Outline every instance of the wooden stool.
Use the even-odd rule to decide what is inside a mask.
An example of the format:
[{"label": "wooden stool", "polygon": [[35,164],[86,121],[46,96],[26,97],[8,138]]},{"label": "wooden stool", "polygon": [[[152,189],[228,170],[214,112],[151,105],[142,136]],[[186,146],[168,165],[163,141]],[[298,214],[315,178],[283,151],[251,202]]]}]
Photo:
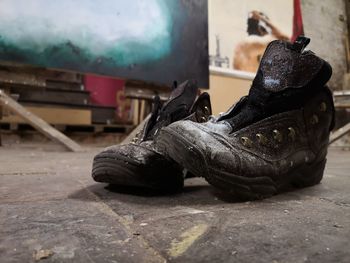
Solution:
[{"label": "wooden stool", "polygon": [[130,99],[133,101],[134,113],[134,124],[137,125],[141,123],[146,117],[151,112],[153,99],[155,95],[159,95],[161,101],[165,102],[168,98],[171,91],[170,87],[162,85],[151,84],[140,81],[128,80],[125,84],[125,97]]}]

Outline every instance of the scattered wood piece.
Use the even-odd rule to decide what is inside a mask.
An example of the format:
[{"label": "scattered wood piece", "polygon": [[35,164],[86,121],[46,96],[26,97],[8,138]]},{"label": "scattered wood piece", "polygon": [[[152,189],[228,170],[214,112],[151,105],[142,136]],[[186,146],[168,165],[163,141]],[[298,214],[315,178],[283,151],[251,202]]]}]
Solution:
[{"label": "scattered wood piece", "polygon": [[331,144],[345,135],[350,132],[350,123],[347,124],[335,131],[330,135],[330,139],[329,144]]},{"label": "scattered wood piece", "polygon": [[41,259],[46,259],[53,255],[54,253],[54,252],[48,249],[43,249],[45,250],[35,250],[33,253],[33,259],[36,261],[43,260]]},{"label": "scattered wood piece", "polygon": [[3,106],[8,108],[12,111],[19,115],[24,119],[31,125],[40,132],[51,139],[60,143],[64,145],[68,149],[74,152],[79,152],[83,149],[75,142],[51,126],[46,122],[26,109],[14,100],[4,92],[0,88],[0,102]]}]

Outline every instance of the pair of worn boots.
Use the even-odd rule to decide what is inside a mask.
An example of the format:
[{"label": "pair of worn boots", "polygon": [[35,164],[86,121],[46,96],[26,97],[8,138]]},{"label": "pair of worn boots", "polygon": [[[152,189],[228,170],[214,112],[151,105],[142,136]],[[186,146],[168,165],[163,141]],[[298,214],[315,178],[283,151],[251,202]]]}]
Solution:
[{"label": "pair of worn boots", "polygon": [[226,112],[217,117],[210,116],[211,112],[209,95],[204,93],[197,98],[197,85],[192,81],[187,81],[175,89],[166,103],[162,107],[157,99],[152,114],[136,141],[125,145],[117,145],[106,149],[94,158],[92,175],[96,181],[114,184],[145,187],[164,190],[172,190],[182,188],[185,177],[203,177],[213,186],[242,199],[259,199],[269,197],[282,191],[289,186],[305,187],[315,185],[321,181],[325,167],[329,136],[334,124],[334,107],[331,93],[326,84],[332,73],[331,66],[312,52],[304,50],[310,40],[304,37],[300,37],[293,43],[282,41],[274,41],[269,44],[262,58],[259,68],[248,95],[244,97]]}]

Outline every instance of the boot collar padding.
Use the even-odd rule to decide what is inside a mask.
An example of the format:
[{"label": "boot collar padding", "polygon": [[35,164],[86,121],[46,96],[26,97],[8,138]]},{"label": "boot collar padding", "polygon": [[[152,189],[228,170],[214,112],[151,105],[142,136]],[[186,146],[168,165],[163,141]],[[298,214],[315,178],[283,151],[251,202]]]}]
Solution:
[{"label": "boot collar padding", "polygon": [[315,77],[322,67],[325,62],[310,51],[305,51],[301,53],[290,48],[290,43],[283,41],[277,40],[271,42],[268,46],[263,56],[258,70],[262,75],[258,83],[267,90],[273,92],[278,92],[290,88],[300,88],[305,86]]}]

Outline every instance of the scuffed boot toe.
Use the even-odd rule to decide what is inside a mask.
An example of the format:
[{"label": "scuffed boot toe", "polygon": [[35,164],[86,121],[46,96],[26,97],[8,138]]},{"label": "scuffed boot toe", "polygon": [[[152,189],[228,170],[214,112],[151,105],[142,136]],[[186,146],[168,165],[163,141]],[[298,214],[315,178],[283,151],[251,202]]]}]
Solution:
[{"label": "scuffed boot toe", "polygon": [[118,185],[134,186],[161,190],[180,189],[182,188],[184,179],[182,175],[182,168],[177,165],[177,164],[144,145],[128,144],[126,145],[120,145],[109,147],[97,155],[95,157],[93,163],[92,176],[95,181]]}]

